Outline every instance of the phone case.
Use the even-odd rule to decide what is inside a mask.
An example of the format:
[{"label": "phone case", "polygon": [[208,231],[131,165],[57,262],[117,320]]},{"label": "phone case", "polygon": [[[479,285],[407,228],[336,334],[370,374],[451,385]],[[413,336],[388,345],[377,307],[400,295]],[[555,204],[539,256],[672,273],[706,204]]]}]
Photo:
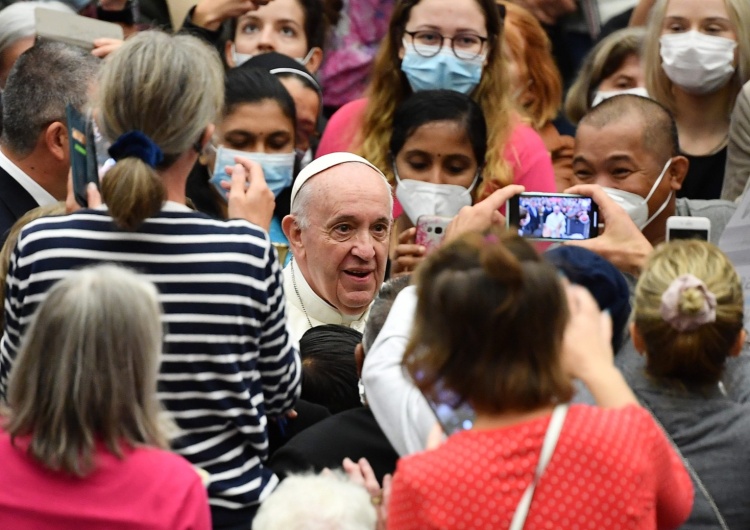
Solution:
[{"label": "phone case", "polygon": [[424,246],[429,253],[441,245],[445,233],[445,229],[452,219],[438,216],[424,215],[426,216],[420,216],[417,222],[415,241],[416,244]]}]

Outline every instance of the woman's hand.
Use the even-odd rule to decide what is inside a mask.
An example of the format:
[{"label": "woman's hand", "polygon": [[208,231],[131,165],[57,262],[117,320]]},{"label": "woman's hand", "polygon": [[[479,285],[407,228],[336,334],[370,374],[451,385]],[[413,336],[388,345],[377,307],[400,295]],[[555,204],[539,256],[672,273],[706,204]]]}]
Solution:
[{"label": "woman's hand", "polygon": [[570,317],[564,336],[561,362],[564,370],[573,377],[581,380],[588,388],[600,407],[620,407],[638,402],[622,375],[614,364],[614,353],[611,346],[612,324],[609,313],[600,311],[597,303],[586,289],[580,286],[572,285],[566,283],[566,288]]},{"label": "woman's hand", "polygon": [[91,53],[95,56],[100,58],[104,58],[118,49],[124,42],[123,40],[110,38],[98,38],[93,41],[94,47]]},{"label": "woman's hand", "polygon": [[426,255],[426,249],[424,246],[415,244],[416,228],[412,227],[399,234],[398,239],[398,243],[395,248],[392,263],[391,276],[395,277],[411,273],[424,259]]},{"label": "woman's hand", "polygon": [[505,219],[498,210],[512,197],[523,192],[525,187],[518,185],[508,185],[494,192],[485,199],[475,205],[463,207],[446,228],[444,243],[448,242],[467,232],[482,232],[493,226],[505,224]]},{"label": "woman's hand", "polygon": [[377,530],[385,530],[387,521],[387,508],[389,503],[391,491],[391,482],[392,476],[388,474],[383,477],[382,489],[367,459],[362,458],[356,463],[349,458],[345,458],[342,463],[342,467],[352,483],[359,485],[365,488],[370,496],[372,503],[376,509],[378,518],[377,523]]},{"label": "woman's hand", "polygon": [[196,5],[193,12],[192,19],[192,23],[198,26],[212,31],[216,31],[220,29],[222,23],[226,20],[241,16],[250,11],[256,10],[261,7],[269,3],[270,0],[203,0]]},{"label": "woman's hand", "polygon": [[228,200],[228,217],[245,219],[261,227],[265,230],[269,230],[275,206],[275,198],[273,193],[269,188],[265,180],[262,168],[257,162],[235,156],[236,165],[227,167],[227,172],[232,178],[231,185],[225,182],[220,183],[224,189],[229,187]]}]

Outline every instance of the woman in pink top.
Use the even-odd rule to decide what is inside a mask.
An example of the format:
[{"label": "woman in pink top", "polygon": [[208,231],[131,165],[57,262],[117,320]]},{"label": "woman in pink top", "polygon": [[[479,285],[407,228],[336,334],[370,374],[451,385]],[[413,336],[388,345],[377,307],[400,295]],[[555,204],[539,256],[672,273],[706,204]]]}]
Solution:
[{"label": "woman in pink top", "polygon": [[395,110],[412,92],[433,89],[448,89],[468,94],[480,105],[488,123],[488,152],[484,179],[476,196],[481,200],[497,189],[511,183],[523,184],[528,191],[554,192],[556,188],[550,155],[540,137],[513,109],[506,63],[501,52],[501,21],[495,0],[402,0],[395,6],[387,36],[382,45],[374,66],[368,98],[351,102],[340,109],[330,120],[319,145],[317,155],[340,151],[357,151],[393,178],[387,157]]},{"label": "woman in pink top", "polygon": [[8,392],[8,410],[4,410],[0,430],[0,528],[18,530],[211,530],[211,522],[206,490],[196,470],[180,456],[167,451],[167,437],[160,422],[156,386],[162,339],[161,313],[155,287],[131,271],[112,265],[103,265],[73,272],[54,286],[36,312],[10,376]]},{"label": "woman in pink top", "polygon": [[[610,340],[611,322],[583,287],[564,285],[556,269],[537,255],[528,243],[515,234],[492,232],[486,235],[472,233],[448,244],[429,256],[417,271],[417,303],[411,339],[403,359],[417,386],[436,403],[445,404],[448,393],[457,401],[470,405],[476,414],[471,429],[452,434],[441,447],[400,459],[394,475],[388,513],[388,529],[461,529],[554,528],[655,530],[677,528],[689,517],[693,495],[691,479],[665,436],[645,409],[641,408],[614,364]],[[580,378],[592,392],[600,407],[566,404],[573,392],[571,376]],[[524,526],[510,526],[524,512],[522,498],[531,493]]]}]

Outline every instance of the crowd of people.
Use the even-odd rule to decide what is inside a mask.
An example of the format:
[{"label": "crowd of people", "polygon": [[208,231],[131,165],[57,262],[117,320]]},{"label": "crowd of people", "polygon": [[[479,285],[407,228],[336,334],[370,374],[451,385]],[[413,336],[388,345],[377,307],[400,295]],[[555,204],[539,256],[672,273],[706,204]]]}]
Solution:
[{"label": "crowd of people", "polygon": [[[0,527],[16,529],[311,530],[594,528],[664,529],[749,528],[750,356],[746,331],[742,269],[721,250],[723,229],[750,209],[750,3],[737,0],[200,0],[186,12],[170,0],[0,0],[0,323]],[[39,7],[122,26],[125,40],[91,37],[88,48],[36,35],[35,12]],[[668,220],[674,216],[707,218],[710,240],[668,241]],[[419,235],[425,219],[441,223],[438,248],[426,247]],[[86,122],[84,135],[69,125],[75,112]]]}]

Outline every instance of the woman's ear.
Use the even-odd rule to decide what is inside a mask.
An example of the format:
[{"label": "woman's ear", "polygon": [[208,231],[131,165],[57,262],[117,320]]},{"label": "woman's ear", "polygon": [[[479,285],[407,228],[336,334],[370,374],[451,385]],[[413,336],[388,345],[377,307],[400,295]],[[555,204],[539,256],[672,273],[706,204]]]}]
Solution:
[{"label": "woman's ear", "polygon": [[309,52],[309,57],[307,61],[304,65],[311,74],[316,74],[320,67],[322,63],[323,59],[323,50],[318,47],[314,47]]},{"label": "woman's ear", "polygon": [[747,333],[743,328],[738,334],[736,339],[734,343],[731,348],[728,357],[736,357],[740,355],[744,346],[745,342],[747,338]]}]

